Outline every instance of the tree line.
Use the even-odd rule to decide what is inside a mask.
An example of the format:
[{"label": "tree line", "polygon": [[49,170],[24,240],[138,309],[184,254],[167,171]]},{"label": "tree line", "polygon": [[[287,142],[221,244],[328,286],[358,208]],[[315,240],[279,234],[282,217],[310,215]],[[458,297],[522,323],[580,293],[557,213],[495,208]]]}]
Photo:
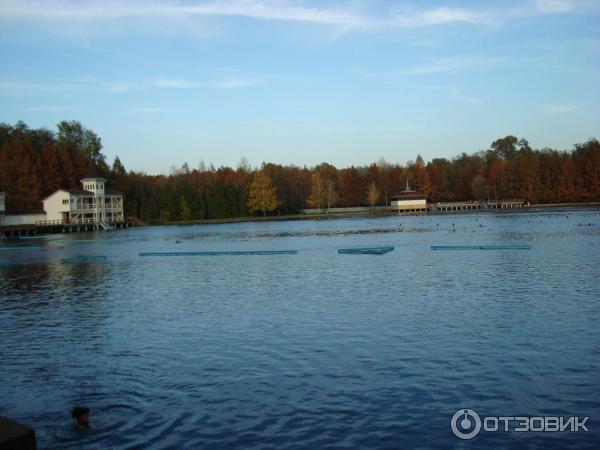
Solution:
[{"label": "tree line", "polygon": [[180,220],[213,219],[254,215],[278,215],[293,214],[307,207],[326,209],[337,207],[388,205],[392,196],[405,189],[407,183],[414,189],[425,194],[430,201],[439,201],[520,199],[532,203],[600,201],[600,144],[595,138],[575,145],[572,150],[532,149],[526,139],[509,136],[494,140],[488,149],[471,154],[463,153],[451,159],[436,158],[426,163],[420,155],[403,165],[381,159],[367,166],[353,166],[339,169],[327,163],[312,167],[263,163],[260,168],[251,168],[244,159],[237,167],[207,165],[202,162],[192,169],[187,163],[165,175],[152,175],[126,169],[117,156],[110,166],[103,154],[101,139],[92,131],[73,121],[59,122],[56,132],[44,128],[32,129],[22,122],[12,125],[0,123],[0,191],[5,191],[8,211],[41,210],[41,199],[60,188],[81,188],[79,179],[93,174],[107,178],[111,187],[124,192],[126,214],[154,223]]}]

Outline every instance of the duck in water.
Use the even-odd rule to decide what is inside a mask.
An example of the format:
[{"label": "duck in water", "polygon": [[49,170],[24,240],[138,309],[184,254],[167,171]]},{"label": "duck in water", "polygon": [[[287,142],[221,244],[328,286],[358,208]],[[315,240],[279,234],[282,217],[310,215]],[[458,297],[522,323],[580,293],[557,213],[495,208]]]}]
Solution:
[{"label": "duck in water", "polygon": [[89,416],[90,409],[86,407],[81,407],[77,406],[73,408],[73,409],[71,414],[74,420],[77,427],[81,429],[90,429]]}]

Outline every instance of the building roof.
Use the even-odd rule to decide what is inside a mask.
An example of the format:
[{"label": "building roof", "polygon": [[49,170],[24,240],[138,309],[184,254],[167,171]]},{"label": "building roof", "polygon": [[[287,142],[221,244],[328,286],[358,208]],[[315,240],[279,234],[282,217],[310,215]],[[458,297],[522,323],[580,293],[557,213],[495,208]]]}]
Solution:
[{"label": "building roof", "polygon": [[[94,193],[90,191],[79,189],[61,189],[74,195],[94,195]],[[104,190],[105,194],[112,195],[122,195],[124,194],[120,191],[113,189],[109,188],[105,188]]]},{"label": "building roof", "polygon": [[53,196],[59,192],[63,192],[68,193],[74,195],[93,195],[93,193],[89,191],[78,189],[72,189],[62,188],[57,190],[43,199],[42,202]]},{"label": "building roof", "polygon": [[405,191],[398,194],[391,196],[391,200],[415,200],[419,199],[420,200],[424,200],[426,199],[426,195],[422,193],[420,193],[413,191],[407,192]]},{"label": "building roof", "polygon": [[[59,192],[65,192],[77,196],[94,196],[93,192],[81,189],[73,189],[61,188],[44,198],[42,202],[46,200],[54,195]],[[113,189],[105,188],[105,194],[110,195],[123,195],[123,192]]]},{"label": "building roof", "polygon": [[61,190],[69,193],[75,195],[94,195],[93,192],[81,189],[59,189]]}]

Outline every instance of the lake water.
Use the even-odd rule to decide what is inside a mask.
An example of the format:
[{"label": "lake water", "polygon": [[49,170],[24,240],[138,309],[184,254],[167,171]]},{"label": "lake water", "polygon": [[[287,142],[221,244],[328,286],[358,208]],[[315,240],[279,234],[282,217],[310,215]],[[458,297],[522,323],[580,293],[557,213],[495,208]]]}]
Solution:
[{"label": "lake water", "polygon": [[[600,209],[570,209],[508,213],[232,224],[134,229],[23,240],[24,248],[0,243],[0,414],[34,426],[41,449],[95,448],[154,449],[487,448],[598,448],[600,437]],[[524,433],[482,431],[473,440],[460,440],[451,433],[450,418],[459,408],[471,408],[483,416],[589,416],[587,432]],[[297,255],[245,256],[139,257],[141,251],[299,250]],[[430,245],[530,244],[531,250],[477,251],[431,251]],[[92,408],[92,430],[83,432],[72,429],[69,410],[76,404]],[[338,255],[338,247],[393,245],[396,250],[384,255]],[[62,258],[81,256],[107,256],[106,260],[64,264]]]}]

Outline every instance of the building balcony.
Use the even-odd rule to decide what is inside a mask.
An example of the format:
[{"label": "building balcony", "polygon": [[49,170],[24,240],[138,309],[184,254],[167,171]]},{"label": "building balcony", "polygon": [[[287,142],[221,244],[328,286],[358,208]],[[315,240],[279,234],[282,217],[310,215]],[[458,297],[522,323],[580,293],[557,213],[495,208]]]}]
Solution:
[{"label": "building balcony", "polygon": [[95,212],[96,210],[103,211],[120,211],[124,208],[120,205],[119,206],[113,205],[108,205],[103,207],[101,206],[98,207],[94,205],[81,205],[75,207],[71,209],[71,212]]}]

